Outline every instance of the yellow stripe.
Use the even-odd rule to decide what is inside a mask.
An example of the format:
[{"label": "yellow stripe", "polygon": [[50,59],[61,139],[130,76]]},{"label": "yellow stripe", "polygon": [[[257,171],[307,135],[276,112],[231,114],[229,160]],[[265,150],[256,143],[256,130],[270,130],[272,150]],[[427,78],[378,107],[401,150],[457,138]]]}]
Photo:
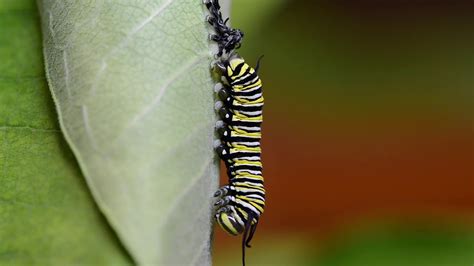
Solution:
[{"label": "yellow stripe", "polygon": [[243,215],[245,220],[249,219],[248,218],[248,213],[244,210],[238,207],[236,209]]},{"label": "yellow stripe", "polygon": [[233,144],[233,146],[236,148],[231,148],[230,151],[231,153],[236,152],[242,151],[246,152],[261,152],[261,148],[259,147],[248,147],[246,146]]},{"label": "yellow stripe", "polygon": [[237,89],[242,90],[252,89],[254,88],[262,85],[261,79],[257,77],[257,80],[254,82],[250,84],[246,85],[236,85],[232,86],[233,89]]},{"label": "yellow stripe", "polygon": [[[225,213],[224,212],[221,216],[222,221],[226,227],[230,230],[230,232],[228,231],[230,233],[234,235],[237,235],[238,233],[237,229],[235,228],[229,218],[229,217],[230,216]],[[224,229],[226,228],[224,227],[223,227]],[[225,231],[227,231],[226,229]]]},{"label": "yellow stripe", "polygon": [[[242,121],[261,121],[263,119],[263,115],[261,115],[254,117],[249,117],[244,115],[237,111],[234,111],[233,119],[234,118],[239,118],[241,122]],[[239,121],[238,119],[237,121]]]},{"label": "yellow stripe", "polygon": [[238,196],[236,197],[250,204],[256,208],[261,212],[263,212],[264,209],[259,205],[256,203],[259,203],[263,205],[266,203],[261,200],[250,198],[249,198],[245,196]]},{"label": "yellow stripe", "polygon": [[255,189],[246,187],[244,188],[240,186],[236,187],[238,188],[235,188],[237,192],[252,193],[262,193],[261,189]]},{"label": "yellow stripe", "polygon": [[263,212],[263,208],[257,204],[252,202],[253,201],[247,200],[249,199],[245,197],[243,197],[247,199],[244,200],[240,198],[244,196],[238,196],[236,202],[238,203],[240,202],[238,201],[247,203],[249,204],[256,208],[261,214]]},{"label": "yellow stripe", "polygon": [[240,85],[234,85],[232,86],[232,90],[236,92],[241,92],[246,90],[250,90],[255,88],[259,86],[263,86],[260,80],[260,78],[257,82],[250,84],[246,86]]},{"label": "yellow stripe", "polygon": [[243,165],[248,165],[259,166],[261,167],[262,165],[260,161],[256,161],[242,160],[236,159],[238,160],[234,160],[234,162],[236,166]]},{"label": "yellow stripe", "polygon": [[243,99],[238,96],[235,96],[235,100],[233,102],[234,105],[240,105],[240,103],[249,104],[253,104],[262,103],[264,102],[264,98],[261,96],[255,100],[251,100]]},{"label": "yellow stripe", "polygon": [[[242,135],[252,137],[259,137],[261,136],[261,132],[249,132],[245,130],[240,128],[237,126],[233,127],[232,126],[231,136],[235,135],[238,136]],[[254,126],[257,127],[259,126]]]},{"label": "yellow stripe", "polygon": [[262,191],[264,194],[265,192],[265,188],[264,190],[263,185],[255,185],[249,184],[245,182],[238,182],[238,181],[234,183],[236,186],[241,187],[246,187],[252,189],[256,189]]},{"label": "yellow stripe", "polygon": [[263,180],[263,177],[259,175],[248,174],[246,173],[245,175],[239,174],[234,177],[235,178],[245,178],[259,180]]},{"label": "yellow stripe", "polygon": [[[247,64],[245,62],[241,69],[239,73],[238,74],[234,73],[232,74],[235,74],[230,77],[232,78],[230,79],[235,80],[243,76],[246,71],[250,66]],[[236,67],[232,68],[235,70]]]},{"label": "yellow stripe", "polygon": [[[242,137],[257,138],[261,138],[261,134],[260,132],[256,132],[250,133],[244,131],[242,132],[237,132],[231,131],[231,137]],[[241,134],[238,134],[239,133]]]},{"label": "yellow stripe", "polygon": [[233,116],[236,118],[231,121],[238,122],[262,122],[262,116],[261,116],[254,118],[245,118],[237,117]]}]

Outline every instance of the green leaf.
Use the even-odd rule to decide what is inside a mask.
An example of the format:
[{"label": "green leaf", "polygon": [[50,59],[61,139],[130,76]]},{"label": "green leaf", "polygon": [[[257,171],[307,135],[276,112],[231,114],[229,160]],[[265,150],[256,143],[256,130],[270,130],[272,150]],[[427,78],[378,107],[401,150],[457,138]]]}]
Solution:
[{"label": "green leaf", "polygon": [[168,265],[210,265],[210,242],[212,210],[212,195],[217,188],[218,162],[213,149],[215,116],[213,82],[209,68],[215,48],[208,41],[208,27],[205,21],[205,6],[198,0],[108,1],[62,1],[44,0],[39,2],[41,12],[47,77],[59,115],[60,125],[77,159],[97,203],[135,260],[141,264]]},{"label": "green leaf", "polygon": [[0,1],[0,179],[0,265],[63,265],[67,264],[124,265],[132,263],[129,258],[96,206],[88,189],[72,154],[64,140],[58,126],[54,108],[44,74],[38,13],[34,1],[30,0]]}]

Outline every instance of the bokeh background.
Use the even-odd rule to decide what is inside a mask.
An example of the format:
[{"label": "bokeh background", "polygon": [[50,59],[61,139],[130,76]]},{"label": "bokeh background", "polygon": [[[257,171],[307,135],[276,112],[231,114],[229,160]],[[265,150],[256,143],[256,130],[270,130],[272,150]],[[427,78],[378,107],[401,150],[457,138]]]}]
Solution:
[{"label": "bokeh background", "polygon": [[[473,138],[474,98],[474,1],[341,1],[233,0],[232,25],[245,31],[245,40],[239,52],[248,62],[255,62],[259,55],[265,54],[260,72],[263,81],[266,101],[263,145],[263,158],[268,195],[266,212],[262,218],[251,248],[247,250],[248,265],[366,265],[440,265],[453,266],[474,264],[474,142]],[[227,235],[221,230],[216,230],[213,252],[215,265],[241,265],[241,239]],[[227,182],[223,171],[221,183]]]}]

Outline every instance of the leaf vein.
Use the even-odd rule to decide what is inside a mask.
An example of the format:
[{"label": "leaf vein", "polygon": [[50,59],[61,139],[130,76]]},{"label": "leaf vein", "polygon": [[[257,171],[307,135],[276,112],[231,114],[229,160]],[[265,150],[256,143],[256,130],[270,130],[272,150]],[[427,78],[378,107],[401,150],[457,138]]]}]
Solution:
[{"label": "leaf vein", "polygon": [[67,94],[68,98],[72,97],[71,96],[69,81],[69,68],[68,64],[67,53],[65,49],[63,50],[62,50],[64,69],[64,73],[65,87]]},{"label": "leaf vein", "polygon": [[98,150],[98,147],[93,133],[92,129],[90,125],[89,118],[88,109],[86,105],[81,105],[82,117],[86,134],[88,138],[94,149],[94,150]]},{"label": "leaf vein", "polygon": [[132,37],[139,32],[155,18],[161,14],[164,10],[166,10],[173,1],[174,0],[169,0],[166,2],[161,6],[156,9],[150,16],[146,18],[131,30],[120,43],[113,48],[109,53],[104,56],[104,60],[106,60],[109,56],[113,54],[122,47],[127,44]]},{"label": "leaf vein", "polygon": [[125,131],[132,127],[139,121],[145,117],[151,110],[159,106],[164,95],[167,90],[175,81],[189,70],[196,66],[202,59],[208,56],[207,54],[205,55],[198,56],[193,60],[186,64],[180,69],[173,74],[169,79],[165,81],[164,85],[159,89],[159,93],[153,98],[152,102],[145,107],[140,113],[133,118],[129,124],[125,127],[124,131]]},{"label": "leaf vein", "polygon": [[0,126],[0,130],[4,130],[4,131],[12,129],[23,130],[29,130],[35,132],[61,132],[60,130],[56,129],[45,129],[37,128],[29,126]]}]

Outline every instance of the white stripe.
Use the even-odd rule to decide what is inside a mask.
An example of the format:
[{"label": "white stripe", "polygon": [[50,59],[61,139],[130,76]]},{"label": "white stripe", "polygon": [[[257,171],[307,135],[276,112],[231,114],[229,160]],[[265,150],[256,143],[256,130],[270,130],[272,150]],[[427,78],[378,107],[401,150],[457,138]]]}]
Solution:
[{"label": "white stripe", "polygon": [[260,157],[258,156],[245,156],[241,157],[238,157],[234,159],[243,160],[256,161],[260,161]]},{"label": "white stripe", "polygon": [[236,202],[239,203],[244,206],[252,210],[260,216],[261,213],[252,205],[251,204],[246,202],[246,201],[239,199],[238,198]]},{"label": "white stripe", "polygon": [[241,219],[240,220],[240,216],[237,214],[237,210],[236,209],[233,205],[229,205],[231,206],[232,215],[231,215],[240,225],[244,227],[245,226],[245,222]]},{"label": "white stripe", "polygon": [[242,126],[235,126],[236,128],[241,129],[245,131],[247,130],[260,131],[261,129],[260,127],[256,127]]},{"label": "white stripe", "polygon": [[241,90],[238,92],[243,92],[247,93],[252,92],[256,90],[261,89],[262,86],[260,85],[257,86],[252,88],[238,88]]},{"label": "white stripe", "polygon": [[244,196],[250,198],[255,199],[259,199],[263,201],[265,201],[264,197],[261,196],[257,194],[253,194],[251,195],[246,195]]},{"label": "white stripe", "polygon": [[255,187],[258,187],[264,189],[263,186],[263,184],[257,183],[250,181],[233,181],[234,184],[236,184],[236,186],[240,186],[251,185]]},{"label": "white stripe", "polygon": [[242,187],[239,187],[236,191],[236,192],[251,193],[262,193],[260,194],[264,193],[264,192],[258,189],[254,188],[250,188],[241,186]]},{"label": "white stripe", "polygon": [[262,96],[262,92],[252,95],[239,95],[234,97],[238,99],[239,98],[240,98],[252,100],[259,98]]},{"label": "white stripe", "polygon": [[[253,83],[256,83],[257,82],[259,78],[257,74],[255,77],[255,78],[243,84],[238,84],[238,86],[247,86]],[[245,75],[245,77],[241,77],[238,79],[233,81],[231,85],[235,85],[235,83],[237,83],[243,80],[249,76],[253,74],[254,73],[250,73],[250,74]]]},{"label": "white stripe", "polygon": [[249,147],[256,147],[260,146],[260,142],[231,142],[232,144],[239,145],[243,145]]},{"label": "white stripe", "polygon": [[249,73],[245,74],[246,75],[240,77],[237,79],[232,81],[232,85],[234,83],[236,83],[246,78],[252,74],[253,73]]},{"label": "white stripe", "polygon": [[[247,136],[240,134],[239,134],[232,132],[231,137],[238,138],[238,137],[251,139],[254,140],[260,140],[261,138],[261,136]],[[258,141],[238,141],[240,142],[229,141],[232,143],[250,143],[247,145],[256,146],[260,145],[260,142]],[[255,133],[257,133],[256,131]]]},{"label": "white stripe", "polygon": [[248,116],[259,116],[263,113],[262,112],[261,110],[257,111],[244,111],[240,110],[238,111],[242,114],[244,114]]},{"label": "white stripe", "polygon": [[234,105],[237,106],[255,107],[258,107],[263,106],[264,103],[263,102],[261,103],[255,103],[251,104],[247,103],[243,103],[243,104],[237,101],[234,101]]},{"label": "white stripe", "polygon": [[251,84],[256,83],[259,79],[259,78],[257,75],[254,79],[243,84],[243,86],[247,86]]},{"label": "white stripe", "polygon": [[262,173],[263,172],[255,170],[243,169],[239,169],[234,172],[239,173],[244,172],[249,173],[255,175],[260,175],[261,177]]}]

